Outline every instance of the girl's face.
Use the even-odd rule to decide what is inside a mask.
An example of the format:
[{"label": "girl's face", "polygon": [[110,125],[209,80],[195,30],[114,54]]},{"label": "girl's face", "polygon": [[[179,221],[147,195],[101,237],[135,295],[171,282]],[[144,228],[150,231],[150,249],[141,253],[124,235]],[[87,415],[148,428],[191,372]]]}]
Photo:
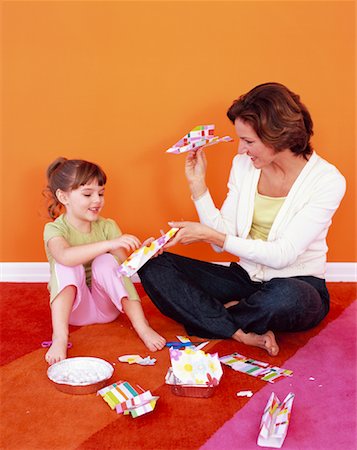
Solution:
[{"label": "girl's face", "polygon": [[240,140],[239,141],[238,154],[246,154],[250,157],[253,164],[255,168],[260,169],[270,164],[275,161],[279,154],[279,152],[277,152],[271,147],[269,147],[263,143],[254,130],[249,124],[237,118],[234,123],[237,134]]},{"label": "girl's face", "polygon": [[59,199],[66,209],[66,214],[67,218],[72,225],[82,228],[87,224],[88,225],[92,222],[98,219],[98,217],[104,205],[104,194],[105,186],[99,186],[97,180],[93,180],[78,188],[67,192],[60,191],[58,195]]}]

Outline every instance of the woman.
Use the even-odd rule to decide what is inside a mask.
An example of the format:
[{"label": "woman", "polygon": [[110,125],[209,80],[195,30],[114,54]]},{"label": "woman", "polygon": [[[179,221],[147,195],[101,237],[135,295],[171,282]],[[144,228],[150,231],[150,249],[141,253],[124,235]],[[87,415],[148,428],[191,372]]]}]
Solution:
[{"label": "woman", "polygon": [[210,338],[232,338],[240,342],[263,348],[271,355],[277,355],[279,350],[274,333],[278,331],[299,331],[315,327],[329,312],[329,295],[324,281],[327,251],[326,238],[331,219],[345,193],[345,179],[334,166],[321,158],[313,151],[310,141],[314,129],[310,114],[297,95],[281,84],[267,83],[257,86],[234,102],[226,114],[234,125],[239,139],[238,155],[234,158],[228,185],[228,193],[221,210],[216,209],[205,182],[207,161],[202,150],[189,152],[186,160],[185,171],[200,222],[170,222],[171,226],[180,227],[178,233],[166,247],[202,241],[211,244],[216,251],[226,251],[240,258],[239,263],[232,263],[229,267],[196,260],[165,252],[145,265],[139,272],[145,290],[161,312],[183,324],[189,334]]}]

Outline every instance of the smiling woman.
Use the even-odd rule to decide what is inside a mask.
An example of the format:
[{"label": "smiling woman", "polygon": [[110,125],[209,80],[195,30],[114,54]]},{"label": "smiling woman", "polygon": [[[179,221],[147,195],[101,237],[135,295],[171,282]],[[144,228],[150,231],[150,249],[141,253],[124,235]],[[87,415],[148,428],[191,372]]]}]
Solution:
[{"label": "smiling woman", "polygon": [[345,179],[336,168],[313,152],[310,139],[313,133],[313,122],[307,109],[302,103],[298,95],[279,83],[265,83],[254,88],[234,101],[227,114],[234,126],[240,139],[238,153],[233,162],[228,185],[229,192],[220,211],[215,206],[205,182],[207,163],[203,150],[191,151],[187,156],[185,168],[186,176],[201,223],[187,222],[170,222],[171,226],[181,228],[165,248],[200,241],[210,243],[218,253],[224,250],[240,258],[239,264],[234,263],[226,267],[166,253],[147,263],[139,272],[144,288],[161,312],[184,324],[188,333],[204,337],[229,338],[251,345],[264,348],[272,356],[280,351],[273,332],[305,330],[318,324],[329,312],[329,296],[325,283],[326,237],[332,218],[345,192]]},{"label": "smiling woman", "polygon": [[[52,345],[46,355],[47,363],[52,364],[66,358],[67,352],[69,325],[81,325],[111,322],[124,310],[139,335],[151,352],[163,348],[165,340],[150,327],[144,315],[138,295],[129,278],[119,276],[117,263],[125,260],[128,252],[136,250],[141,244],[136,236],[121,233],[120,229],[112,219],[106,219],[100,216],[104,203],[104,187],[107,179],[104,171],[96,164],[82,160],[68,160],[64,158],[58,158],[49,167],[47,172],[50,201],[48,211],[54,221],[46,224],[44,232],[45,249],[50,266],[50,280],[49,284],[53,330]],[[60,214],[63,208],[65,213]]]}]

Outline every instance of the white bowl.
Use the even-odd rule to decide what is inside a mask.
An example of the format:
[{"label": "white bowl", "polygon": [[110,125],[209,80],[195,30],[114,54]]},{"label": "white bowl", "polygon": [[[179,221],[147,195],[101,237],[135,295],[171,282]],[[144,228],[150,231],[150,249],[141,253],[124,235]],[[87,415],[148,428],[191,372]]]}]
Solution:
[{"label": "white bowl", "polygon": [[49,367],[47,371],[48,378],[55,384],[56,388],[63,392],[74,394],[86,394],[93,393],[105,386],[109,379],[112,377],[114,370],[113,366],[108,362],[102,359],[93,357],[76,357],[65,359]]}]

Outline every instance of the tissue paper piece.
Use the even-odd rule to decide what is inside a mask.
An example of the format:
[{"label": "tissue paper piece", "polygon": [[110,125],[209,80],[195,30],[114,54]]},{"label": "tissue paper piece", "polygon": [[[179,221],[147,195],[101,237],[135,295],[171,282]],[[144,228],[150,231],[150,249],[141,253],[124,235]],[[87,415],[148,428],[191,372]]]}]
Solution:
[{"label": "tissue paper piece", "polygon": [[181,349],[185,347],[192,347],[196,349],[196,350],[200,350],[204,347],[209,343],[209,341],[199,342],[191,342],[191,341],[188,337],[184,336],[177,336],[178,341],[170,341],[166,342],[165,346],[171,348],[171,347],[175,349]]},{"label": "tissue paper piece", "polygon": [[136,250],[119,266],[118,271],[120,274],[129,277],[133,276],[136,272],[158,252],[176,233],[180,228],[171,228],[167,233],[155,240],[148,246],[144,246]]},{"label": "tissue paper piece", "polygon": [[[179,341],[185,344],[191,343],[191,341],[189,337],[185,336],[180,336],[178,335],[177,337]],[[206,346],[209,342],[210,341],[203,341],[205,342],[191,344],[194,345],[197,350],[202,350],[202,348]]]},{"label": "tissue paper piece", "polygon": [[126,362],[130,364],[134,364],[135,363],[141,365],[154,365],[156,361],[156,359],[149,356],[143,358],[139,355],[123,355],[117,358],[121,362]]},{"label": "tissue paper piece", "polygon": [[215,125],[211,124],[209,125],[199,125],[194,128],[181,139],[173,146],[166,150],[167,153],[180,154],[191,150],[195,150],[222,142],[229,142],[234,140],[229,136],[219,137],[214,135]]},{"label": "tissue paper piece", "polygon": [[288,430],[293,402],[295,396],[291,391],[281,403],[280,401],[273,391],[268,401],[261,420],[260,429],[257,442],[258,445],[264,447],[281,448],[285,439]]},{"label": "tissue paper piece", "polygon": [[179,341],[183,343],[187,343],[191,342],[190,338],[186,336],[176,335],[178,336],[176,336]]},{"label": "tissue paper piece", "polygon": [[249,398],[253,396],[253,392],[250,390],[246,391],[240,391],[236,394],[238,398],[239,397],[249,397]]}]

